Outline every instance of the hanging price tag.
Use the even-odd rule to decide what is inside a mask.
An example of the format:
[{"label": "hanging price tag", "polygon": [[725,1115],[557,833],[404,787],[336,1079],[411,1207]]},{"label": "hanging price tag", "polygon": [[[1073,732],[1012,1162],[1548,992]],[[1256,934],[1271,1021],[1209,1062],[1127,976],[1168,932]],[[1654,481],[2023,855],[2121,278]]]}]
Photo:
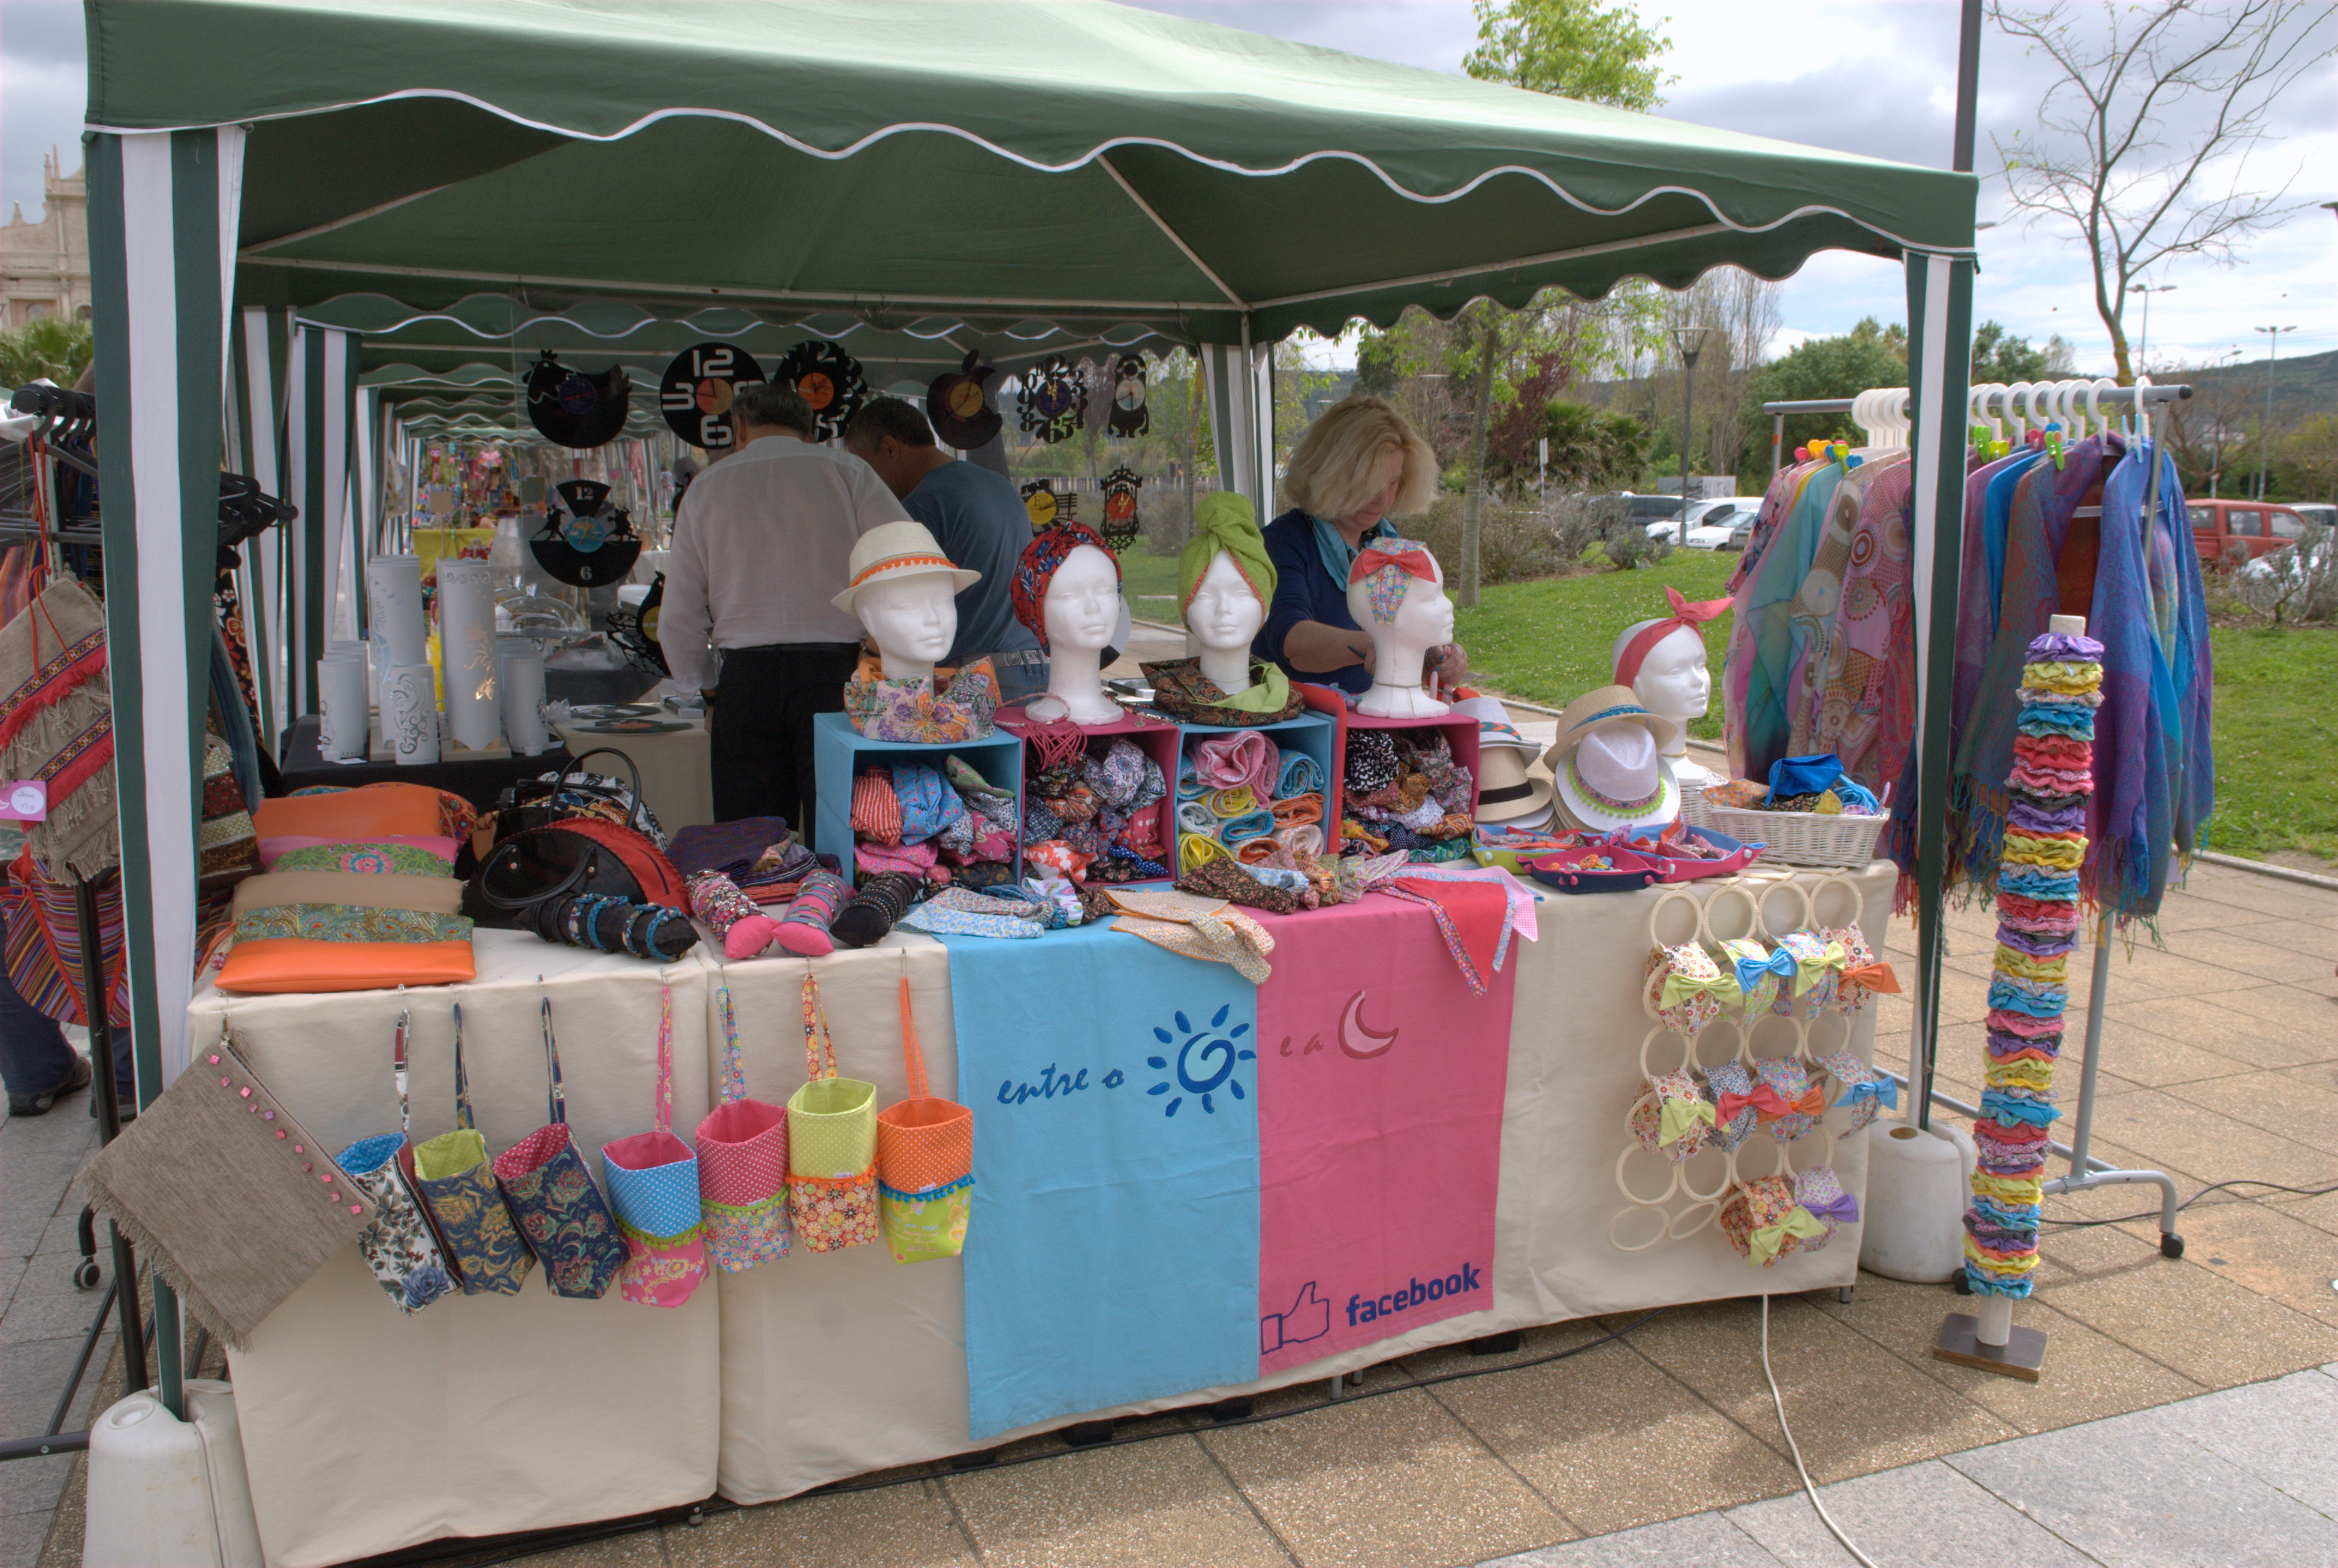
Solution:
[{"label": "hanging price tag", "polygon": [[0,782],[0,820],[41,822],[46,819],[48,803],[45,781],[35,779],[32,780]]}]

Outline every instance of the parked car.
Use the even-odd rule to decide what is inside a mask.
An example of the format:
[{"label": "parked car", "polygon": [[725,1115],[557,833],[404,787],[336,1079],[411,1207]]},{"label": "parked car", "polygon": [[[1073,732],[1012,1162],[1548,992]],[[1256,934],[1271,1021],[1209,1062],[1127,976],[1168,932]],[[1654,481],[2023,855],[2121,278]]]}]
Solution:
[{"label": "parked car", "polygon": [[2237,551],[2251,560],[2280,549],[2304,535],[2308,522],[2294,507],[2244,499],[2191,499],[2186,502],[2196,550],[2204,565],[2221,569]]},{"label": "parked car", "polygon": [[2338,504],[2301,502],[2293,504],[2291,509],[2310,523],[2317,524],[2326,529],[2338,530]]},{"label": "parked car", "polygon": [[[1691,533],[1686,539],[1675,541],[1692,548],[1718,548],[1726,533],[1716,536],[1712,544],[1699,541],[1695,531],[1718,525],[1722,518],[1739,509],[1759,510],[1761,497],[1734,496],[1690,500],[1685,520]],[[1628,498],[1635,503],[1662,500],[1672,510],[1644,525],[1650,537],[1672,539],[1682,522],[1677,497],[1650,497],[1636,496]]]}]

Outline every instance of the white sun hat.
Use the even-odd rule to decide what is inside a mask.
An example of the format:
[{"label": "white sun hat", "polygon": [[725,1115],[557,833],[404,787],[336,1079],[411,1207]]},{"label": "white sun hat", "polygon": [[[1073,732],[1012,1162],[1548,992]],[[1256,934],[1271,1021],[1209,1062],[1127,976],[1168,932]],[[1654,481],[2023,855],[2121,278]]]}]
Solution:
[{"label": "white sun hat", "polygon": [[844,591],[831,597],[831,603],[843,613],[854,614],[860,591],[874,583],[946,572],[954,578],[954,593],[962,591],[980,579],[980,572],[955,566],[926,527],[912,520],[883,524],[858,538],[849,557],[849,580]]}]

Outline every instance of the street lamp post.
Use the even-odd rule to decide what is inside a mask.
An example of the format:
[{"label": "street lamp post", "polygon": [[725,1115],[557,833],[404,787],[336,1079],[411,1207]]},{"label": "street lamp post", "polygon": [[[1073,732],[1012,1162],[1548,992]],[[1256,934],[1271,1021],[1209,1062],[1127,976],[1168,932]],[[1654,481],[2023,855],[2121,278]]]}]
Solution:
[{"label": "street lamp post", "polygon": [[1685,547],[1689,502],[1689,482],[1691,464],[1694,371],[1702,351],[1702,342],[1709,328],[1683,326],[1673,329],[1673,336],[1684,363],[1684,426],[1681,450],[1681,505],[1679,524],[1672,544]]},{"label": "street lamp post", "polygon": [[2262,502],[2265,495],[2272,418],[2274,386],[2274,366],[2277,354],[2278,336],[2284,332],[2293,332],[2297,328],[2294,326],[2258,327],[2254,329],[2269,336],[2269,351],[2266,381],[2265,416],[2260,431],[2258,470],[2255,498]]},{"label": "street lamp post", "polygon": [[2135,368],[2139,374],[2145,371],[2147,334],[2149,298],[2153,293],[2169,291],[2178,287],[2170,283],[2157,286],[2132,285],[2127,289],[2128,294],[2143,296],[2142,319],[2139,328]]}]

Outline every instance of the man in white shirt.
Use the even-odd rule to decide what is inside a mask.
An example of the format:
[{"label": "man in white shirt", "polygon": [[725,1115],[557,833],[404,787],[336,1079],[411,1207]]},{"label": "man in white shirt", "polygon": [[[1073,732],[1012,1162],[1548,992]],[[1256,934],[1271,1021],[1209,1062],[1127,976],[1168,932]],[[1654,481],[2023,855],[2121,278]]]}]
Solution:
[{"label": "man in white shirt", "polygon": [[850,554],[857,537],[881,524],[907,520],[900,504],[869,466],[841,450],[813,445],[814,416],[792,388],[759,383],[738,387],[732,408],[738,446],[693,481],[675,518],[659,632],[673,680],[703,690],[708,697],[712,799],[716,820],[781,815],[808,840],[816,807],[812,723],[816,713],[843,710],[842,689],[855,668],[862,628],[829,602],[848,584]]}]

